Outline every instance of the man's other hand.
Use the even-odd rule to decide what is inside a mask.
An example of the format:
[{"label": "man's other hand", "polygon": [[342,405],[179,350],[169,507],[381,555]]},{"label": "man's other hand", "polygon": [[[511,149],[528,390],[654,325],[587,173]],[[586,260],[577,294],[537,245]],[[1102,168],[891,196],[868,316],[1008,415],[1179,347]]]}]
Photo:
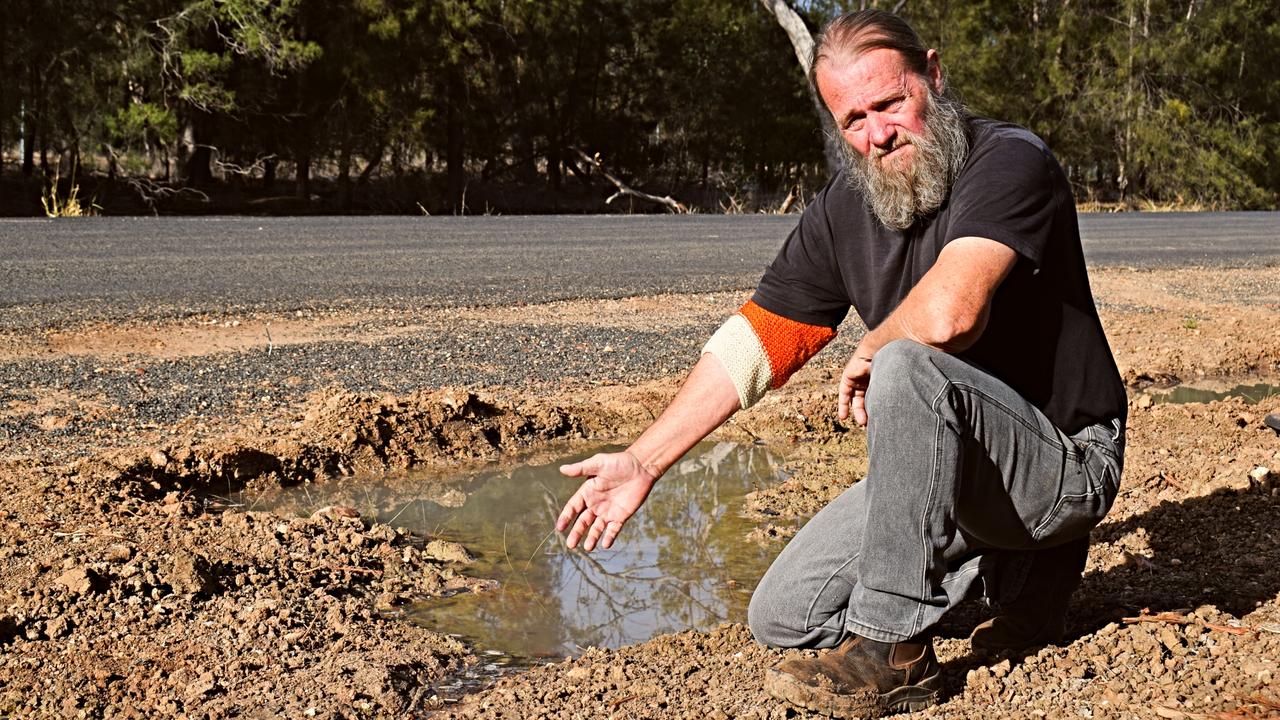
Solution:
[{"label": "man's other hand", "polygon": [[838,416],[841,421],[846,420],[851,412],[857,425],[866,427],[868,419],[865,404],[865,397],[871,374],[871,359],[863,357],[860,345],[843,370],[839,385]]},{"label": "man's other hand", "polygon": [[609,549],[625,523],[642,506],[658,477],[647,469],[629,452],[597,454],[581,462],[560,466],[561,473],[569,477],[583,477],[587,478],[568,502],[556,521],[556,530],[561,533],[572,526],[566,541],[567,548],[573,549],[584,536],[583,549],[589,553],[599,543],[602,548]]}]

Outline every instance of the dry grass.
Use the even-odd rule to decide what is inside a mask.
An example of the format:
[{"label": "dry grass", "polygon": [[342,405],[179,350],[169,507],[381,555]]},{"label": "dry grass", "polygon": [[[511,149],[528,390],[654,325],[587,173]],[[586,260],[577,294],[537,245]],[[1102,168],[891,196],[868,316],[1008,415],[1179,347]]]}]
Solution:
[{"label": "dry grass", "polygon": [[[82,217],[96,215],[101,208],[91,201],[86,205],[82,205],[79,198],[79,186],[73,180],[65,197],[60,197],[58,190],[60,176],[56,173],[41,197],[41,203],[47,217],[53,218],[62,217]],[[72,177],[76,175],[73,170]]]}]

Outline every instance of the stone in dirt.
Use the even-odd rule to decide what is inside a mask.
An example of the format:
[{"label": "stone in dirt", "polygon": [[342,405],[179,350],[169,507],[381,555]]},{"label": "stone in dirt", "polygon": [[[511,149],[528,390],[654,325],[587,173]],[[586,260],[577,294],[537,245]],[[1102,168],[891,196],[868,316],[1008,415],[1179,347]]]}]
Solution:
[{"label": "stone in dirt", "polygon": [[459,543],[441,540],[432,540],[427,543],[423,551],[425,556],[429,559],[440,562],[468,564],[474,561],[474,557]]},{"label": "stone in dirt", "polygon": [[106,554],[106,558],[109,562],[118,563],[123,563],[128,561],[132,556],[132,552],[129,547],[123,544],[113,544],[107,548]]},{"label": "stone in dirt", "polygon": [[67,635],[71,630],[71,625],[65,616],[60,616],[46,621],[45,632],[48,637],[56,639]]},{"label": "stone in dirt", "polygon": [[74,595],[84,595],[94,593],[100,589],[101,579],[95,572],[87,567],[82,566],[68,570],[56,579],[56,583],[64,587]]},{"label": "stone in dirt", "polygon": [[1264,466],[1256,466],[1250,473],[1250,480],[1252,486],[1264,492],[1270,492],[1272,484],[1272,473],[1270,469]]},{"label": "stone in dirt", "polygon": [[170,460],[167,454],[163,451],[158,449],[153,451],[149,454],[149,458],[152,464],[157,468],[163,468],[167,466]]},{"label": "stone in dirt", "polygon": [[199,556],[184,552],[175,553],[172,565],[165,577],[166,582],[171,588],[174,594],[180,595],[203,594],[212,593],[217,587],[217,583],[212,573],[209,563]]}]

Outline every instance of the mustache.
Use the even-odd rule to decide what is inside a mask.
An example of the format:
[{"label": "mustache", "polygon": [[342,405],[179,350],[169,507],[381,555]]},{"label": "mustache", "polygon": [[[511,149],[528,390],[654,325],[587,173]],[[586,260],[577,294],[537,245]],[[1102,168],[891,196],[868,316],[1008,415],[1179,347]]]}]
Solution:
[{"label": "mustache", "polygon": [[914,139],[913,134],[908,131],[899,129],[891,145],[887,147],[871,145],[869,154],[872,160],[878,160],[893,151],[903,146],[914,144]]}]

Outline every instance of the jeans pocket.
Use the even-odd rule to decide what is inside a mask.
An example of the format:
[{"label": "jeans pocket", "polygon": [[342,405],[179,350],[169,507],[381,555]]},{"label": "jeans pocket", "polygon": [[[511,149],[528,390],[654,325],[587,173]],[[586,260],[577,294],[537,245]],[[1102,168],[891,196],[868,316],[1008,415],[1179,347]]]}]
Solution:
[{"label": "jeans pocket", "polygon": [[1037,542],[1059,543],[1085,536],[1103,519],[1113,504],[1118,491],[1118,462],[1112,454],[1104,452],[1094,446],[1088,446],[1083,449],[1083,455],[1072,483],[1064,483],[1063,493],[1050,511],[1032,533]]}]

